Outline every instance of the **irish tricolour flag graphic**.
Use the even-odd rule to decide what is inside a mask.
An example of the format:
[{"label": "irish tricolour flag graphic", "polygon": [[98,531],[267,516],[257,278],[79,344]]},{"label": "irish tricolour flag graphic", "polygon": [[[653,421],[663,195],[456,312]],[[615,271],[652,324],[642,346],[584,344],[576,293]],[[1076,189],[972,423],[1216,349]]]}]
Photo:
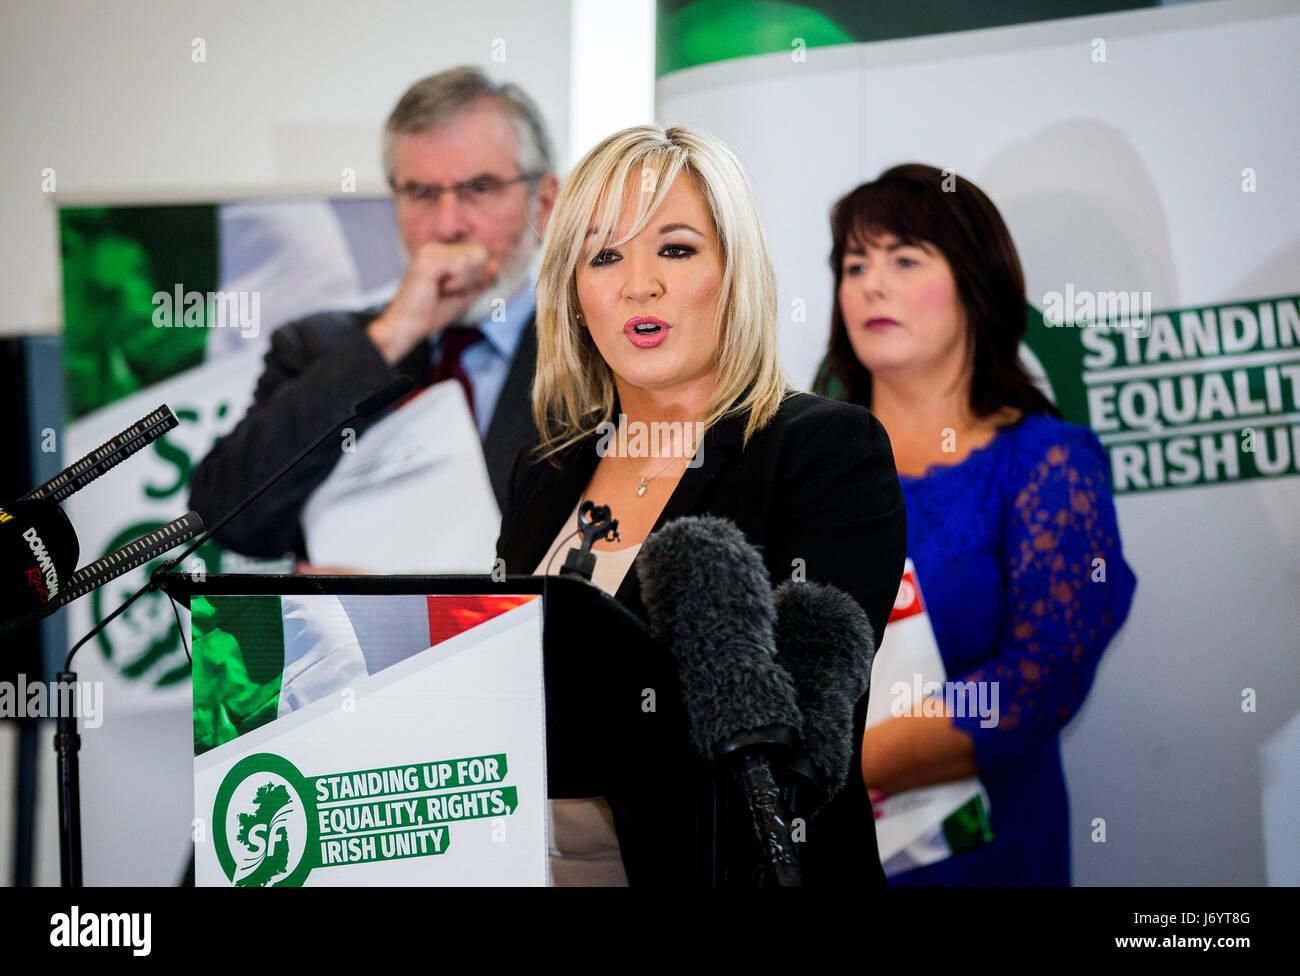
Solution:
[{"label": "irish tricolour flag graphic", "polygon": [[354,596],[310,595],[240,595],[195,597],[191,604],[194,671],[194,731],[196,756],[328,696],[345,694],[359,681],[521,605],[533,597],[508,595],[436,596],[412,595]]}]

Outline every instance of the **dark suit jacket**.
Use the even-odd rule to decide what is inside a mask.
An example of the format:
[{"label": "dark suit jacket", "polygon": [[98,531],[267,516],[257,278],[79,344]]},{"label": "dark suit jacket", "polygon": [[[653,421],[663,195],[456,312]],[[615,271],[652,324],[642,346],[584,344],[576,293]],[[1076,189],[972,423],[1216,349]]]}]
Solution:
[{"label": "dark suit jacket", "polygon": [[[731,519],[762,554],[775,586],[802,565],[806,579],[836,586],[858,599],[880,640],[897,594],[906,552],[906,524],[904,502],[886,433],[868,409],[803,393],[788,394],[774,420],[742,449],[743,417],[723,419],[704,437],[701,466],[687,469],[654,528],[685,515],[711,514]],[[603,646],[593,660],[621,673],[605,693],[584,693],[591,716],[589,733],[581,744],[588,767],[609,773],[598,781],[613,810],[630,884],[710,882],[706,854],[714,801],[713,771],[689,742],[676,669],[666,648],[644,653],[619,646]],[[560,454],[558,467],[526,450],[515,464],[497,550],[510,574],[532,574],[589,481],[598,461],[595,435]],[[865,694],[856,708],[853,758],[847,787],[809,825],[803,853],[806,883],[886,884],[877,856],[872,814],[860,773],[861,742],[866,706]],[[634,563],[615,597],[642,620],[647,619]],[[746,864],[738,863],[717,883],[746,883]],[[643,689],[656,688],[657,710],[650,715],[640,706]],[[581,787],[553,782],[551,796],[579,795]],[[548,649],[548,684],[553,678]]]},{"label": "dark suit jacket", "polygon": [[[404,373],[421,388],[428,384],[431,373],[429,341],[421,344],[396,367],[387,364],[364,330],[383,310],[382,306],[359,312],[329,312],[311,316],[275,330],[249,412],[232,432],[218,442],[193,472],[190,505],[210,525],[223,516],[324,430],[349,414],[357,402]],[[250,556],[276,557],[291,551],[304,555],[298,516],[309,495],[328,475],[341,456],[338,443],[326,442],[217,534],[218,543]],[[485,461],[499,508],[504,506],[509,476],[517,454],[539,435],[531,413],[530,390],[536,362],[536,322],[532,317],[524,328],[484,440]],[[369,424],[359,422],[354,425],[358,437]]]}]

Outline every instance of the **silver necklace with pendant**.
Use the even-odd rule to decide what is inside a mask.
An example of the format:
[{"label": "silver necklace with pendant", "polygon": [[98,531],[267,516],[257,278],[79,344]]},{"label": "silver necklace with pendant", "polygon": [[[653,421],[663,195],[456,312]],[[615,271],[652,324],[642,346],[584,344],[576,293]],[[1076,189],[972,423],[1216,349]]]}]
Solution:
[{"label": "silver necklace with pendant", "polygon": [[635,476],[639,479],[640,483],[636,490],[636,494],[640,497],[644,496],[648,489],[648,482],[659,475],[671,464],[675,461],[681,459],[680,456],[671,457],[668,461],[652,474],[648,476],[641,476],[632,465],[630,461],[625,454],[623,459]]}]

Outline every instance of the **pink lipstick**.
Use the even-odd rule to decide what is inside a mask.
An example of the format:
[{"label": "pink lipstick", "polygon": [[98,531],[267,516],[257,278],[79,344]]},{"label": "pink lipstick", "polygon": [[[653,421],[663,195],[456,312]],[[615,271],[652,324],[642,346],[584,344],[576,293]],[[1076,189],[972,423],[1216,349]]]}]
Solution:
[{"label": "pink lipstick", "polygon": [[665,321],[652,316],[637,316],[628,320],[624,326],[624,335],[637,347],[645,349],[656,347],[663,342],[671,328]]}]

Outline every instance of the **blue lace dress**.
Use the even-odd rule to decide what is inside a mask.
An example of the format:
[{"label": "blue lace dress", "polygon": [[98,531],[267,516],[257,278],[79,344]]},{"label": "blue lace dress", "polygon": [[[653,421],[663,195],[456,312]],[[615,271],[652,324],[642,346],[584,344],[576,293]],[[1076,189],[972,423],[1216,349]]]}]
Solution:
[{"label": "blue lace dress", "polygon": [[1109,458],[1093,432],[1043,414],[1030,414],[955,465],[930,467],[923,477],[899,477],[907,505],[909,549],[949,680],[998,682],[999,722],[985,729],[978,714],[953,719],[954,725],[971,736],[980,773],[989,795],[993,841],[938,862],[891,878],[893,885],[1070,884],[1070,848],[1068,803],[1058,744],[1059,731],[1077,711],[1090,688],[1101,653],[1127,616],[1137,581],[1123,557],[1109,482]]}]

